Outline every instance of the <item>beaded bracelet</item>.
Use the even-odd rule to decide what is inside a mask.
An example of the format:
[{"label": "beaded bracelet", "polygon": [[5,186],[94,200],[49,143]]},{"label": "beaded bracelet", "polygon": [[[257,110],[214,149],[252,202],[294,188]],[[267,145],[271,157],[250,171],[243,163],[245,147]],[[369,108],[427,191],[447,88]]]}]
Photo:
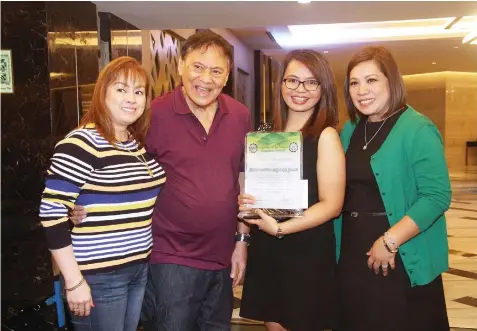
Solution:
[{"label": "beaded bracelet", "polygon": [[76,285],[68,289],[69,288],[65,288],[66,291],[70,291],[70,292],[76,289],[82,285],[84,283],[85,279],[83,277],[82,280]]}]

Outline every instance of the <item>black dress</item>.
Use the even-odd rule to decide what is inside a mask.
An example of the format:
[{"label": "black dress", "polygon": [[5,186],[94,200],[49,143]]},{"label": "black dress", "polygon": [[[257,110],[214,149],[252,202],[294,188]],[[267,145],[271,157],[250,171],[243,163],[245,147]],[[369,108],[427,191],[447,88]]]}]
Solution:
[{"label": "black dress", "polygon": [[[440,276],[429,284],[411,288],[410,281],[399,254],[396,254],[396,270],[390,270],[387,278],[381,274],[375,275],[373,270],[368,269],[366,253],[383,233],[390,228],[387,216],[366,216],[352,217],[343,213],[342,243],[338,271],[338,283],[340,302],[340,331],[448,331],[449,327],[445,303],[442,281]],[[389,118],[379,130],[383,122],[367,122],[367,142],[379,131],[367,148],[363,151],[366,119],[361,120],[353,133],[346,156],[346,169],[347,183],[344,210],[360,212],[384,212],[385,208],[370,163],[370,158],[381,146],[403,111]]]},{"label": "black dress", "polygon": [[[335,250],[335,240],[333,226],[333,222],[329,221],[317,227],[294,234],[286,235],[283,239],[278,239],[259,230],[255,227],[252,228],[252,243],[249,249],[247,269],[244,284],[240,315],[245,318],[269,322],[276,322],[293,331],[317,331],[334,328],[336,295],[335,288],[336,275]],[[303,150],[303,177],[308,180],[309,207],[318,202],[318,190],[316,166],[317,162],[317,139],[305,138]]]}]

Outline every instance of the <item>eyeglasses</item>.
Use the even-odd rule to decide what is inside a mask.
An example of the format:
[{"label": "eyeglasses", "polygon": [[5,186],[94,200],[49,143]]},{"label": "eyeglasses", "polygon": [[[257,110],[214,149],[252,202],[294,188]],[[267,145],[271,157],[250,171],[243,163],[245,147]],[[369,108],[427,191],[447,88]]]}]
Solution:
[{"label": "eyeglasses", "polygon": [[294,78],[284,78],[283,81],[288,89],[294,90],[298,89],[302,83],[306,91],[316,91],[320,85],[318,81],[314,80],[300,81]]}]

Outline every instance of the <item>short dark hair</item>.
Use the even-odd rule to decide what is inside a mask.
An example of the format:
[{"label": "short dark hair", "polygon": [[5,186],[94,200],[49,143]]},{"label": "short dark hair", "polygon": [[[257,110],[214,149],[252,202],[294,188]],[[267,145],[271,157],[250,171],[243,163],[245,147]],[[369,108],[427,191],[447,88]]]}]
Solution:
[{"label": "short dark hair", "polygon": [[335,127],[338,123],[338,112],[337,89],[334,75],[330,65],[323,55],[313,50],[305,49],[294,50],[288,53],[283,61],[278,78],[276,92],[277,90],[278,106],[274,111],[273,128],[276,131],[282,131],[285,129],[288,113],[288,107],[283,99],[281,92],[285,73],[288,66],[293,59],[305,65],[319,82],[321,90],[321,95],[319,100],[312,115],[302,129],[303,136],[310,136],[318,138],[323,130],[329,126]]},{"label": "short dark hair", "polygon": [[351,121],[355,123],[361,115],[354,105],[351,98],[349,90],[350,74],[354,67],[363,62],[370,61],[374,61],[388,80],[390,92],[389,108],[384,115],[391,113],[406,105],[406,92],[404,82],[401,74],[393,55],[385,47],[379,46],[368,46],[363,48],[353,55],[348,65],[345,81],[345,99],[348,112]]},{"label": "short dark hair", "polygon": [[182,44],[180,56],[184,60],[188,54],[194,50],[203,49],[207,50],[210,47],[216,47],[220,49],[226,57],[228,61],[228,68],[230,71],[233,67],[233,56],[234,52],[233,47],[227,40],[218,34],[213,32],[210,30],[202,30],[192,35]]}]

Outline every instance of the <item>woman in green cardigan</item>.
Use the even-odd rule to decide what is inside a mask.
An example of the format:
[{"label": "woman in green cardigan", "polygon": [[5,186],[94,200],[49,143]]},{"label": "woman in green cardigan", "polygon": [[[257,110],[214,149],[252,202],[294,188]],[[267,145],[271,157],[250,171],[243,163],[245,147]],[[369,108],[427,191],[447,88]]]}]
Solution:
[{"label": "woman in green cardigan", "polygon": [[441,274],[448,268],[448,248],[445,215],[451,200],[451,189],[441,136],[435,125],[427,118],[406,104],[406,94],[403,80],[392,54],[383,47],[366,47],[354,55],[348,66],[345,84],[345,94],[350,120],[343,128],[341,138],[346,155],[346,195],[342,215],[335,222],[337,245],[339,287],[340,291],[342,331],[449,331]]}]

